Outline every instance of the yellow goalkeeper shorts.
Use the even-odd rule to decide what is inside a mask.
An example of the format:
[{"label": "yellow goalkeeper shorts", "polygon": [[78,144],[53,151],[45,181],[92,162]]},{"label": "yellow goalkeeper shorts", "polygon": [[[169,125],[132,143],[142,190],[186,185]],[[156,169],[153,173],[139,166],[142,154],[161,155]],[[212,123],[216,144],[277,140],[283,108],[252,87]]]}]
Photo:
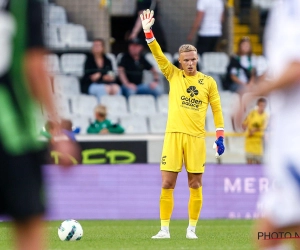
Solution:
[{"label": "yellow goalkeeper shorts", "polygon": [[205,168],[206,154],[205,138],[192,136],[187,134],[181,133],[166,133],[165,135],[161,161],[160,168],[161,170],[175,172],[181,172],[183,163],[184,162],[187,172],[192,173],[204,173]]}]

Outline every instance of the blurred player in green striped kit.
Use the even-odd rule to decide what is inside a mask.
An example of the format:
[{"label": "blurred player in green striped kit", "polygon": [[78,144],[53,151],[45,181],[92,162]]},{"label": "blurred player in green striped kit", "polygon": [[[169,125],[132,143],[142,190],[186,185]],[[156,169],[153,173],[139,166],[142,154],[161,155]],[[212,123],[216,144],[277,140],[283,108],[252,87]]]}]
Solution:
[{"label": "blurred player in green striped kit", "polygon": [[[37,250],[44,249],[43,228],[42,216],[45,210],[43,192],[43,180],[41,170],[45,148],[37,139],[34,116],[35,102],[41,103],[54,121],[58,121],[50,88],[47,84],[47,75],[44,64],[45,49],[43,48],[42,13],[42,7],[38,0],[0,0],[0,46],[1,50],[0,65],[0,157],[0,214],[9,215],[14,221],[15,237],[14,241],[16,249],[29,250]],[[55,126],[52,147],[56,151],[76,157],[79,153],[79,149],[76,144],[63,135],[58,122],[54,122]],[[66,166],[71,165],[70,159],[64,156],[61,160],[61,164]]]}]

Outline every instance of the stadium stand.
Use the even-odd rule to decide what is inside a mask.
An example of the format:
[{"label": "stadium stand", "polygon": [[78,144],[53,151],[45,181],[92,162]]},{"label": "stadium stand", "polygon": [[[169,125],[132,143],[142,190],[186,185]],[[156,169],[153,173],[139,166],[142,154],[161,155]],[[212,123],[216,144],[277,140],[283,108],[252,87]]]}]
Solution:
[{"label": "stadium stand", "polygon": [[229,62],[229,58],[227,54],[223,52],[204,52],[202,56],[202,69],[203,73],[209,74],[214,73],[220,75],[225,75],[226,73],[227,66]]},{"label": "stadium stand", "polygon": [[[146,56],[146,58],[150,63],[151,64],[154,66],[157,71],[161,73],[161,71],[158,66],[158,65],[153,56],[152,53],[146,53],[145,58]],[[164,53],[166,57],[167,57],[169,61],[173,62],[173,57],[170,53],[166,52]]]},{"label": "stadium stand", "polygon": [[256,63],[257,63],[256,67],[257,73],[258,76],[262,76],[266,71],[268,66],[267,60],[264,56],[260,55],[262,56],[257,56]]},{"label": "stadium stand", "polygon": [[107,107],[108,116],[113,117],[118,117],[127,116],[128,114],[128,107],[127,102],[125,97],[120,95],[119,96],[115,95],[106,95],[108,96],[103,96],[100,101],[101,103]]},{"label": "stadium stand", "polygon": [[45,62],[47,66],[48,71],[50,75],[60,74],[61,73],[60,62],[58,55],[54,54],[50,54],[45,56]]},{"label": "stadium stand", "polygon": [[90,49],[93,43],[87,40],[87,36],[85,28],[81,25],[73,24],[64,24],[66,25],[62,25],[58,26],[59,34],[63,46],[71,48],[73,47],[76,48],[85,48]]},{"label": "stadium stand", "polygon": [[[95,97],[80,94],[79,81],[83,73],[86,56],[85,53],[90,51],[91,43],[88,38],[88,34],[98,38],[99,34],[91,34],[88,22],[84,23],[73,17],[69,9],[53,4],[47,4],[46,29],[46,41],[52,53],[45,57],[49,72],[53,79],[53,89],[59,109],[63,116],[72,120],[73,125],[81,128],[80,133],[85,134],[88,126],[94,116],[93,111],[98,102]],[[147,53],[146,57],[160,73],[160,81],[164,89],[164,94],[155,99],[151,96],[133,95],[127,100],[122,96],[103,96],[100,102],[108,107],[108,118],[114,122],[120,122],[125,129],[127,134],[163,134],[165,129],[168,109],[168,85],[151,53]],[[241,131],[233,125],[232,114],[234,109],[240,102],[239,95],[224,91],[222,82],[229,60],[229,53],[222,52],[204,53],[202,57],[199,56],[199,67],[202,72],[211,76],[216,80],[220,94],[225,122],[225,129],[228,133]],[[262,55],[262,49],[260,33],[254,33],[251,24],[246,24],[236,15],[232,20],[233,46],[244,36],[248,36],[253,44],[253,52],[257,54],[257,70],[259,77],[267,70],[267,59]],[[244,138],[240,136],[228,136],[225,141],[228,155],[224,157],[224,162],[228,162],[234,158],[237,162],[243,160],[243,148]],[[206,129],[208,133],[207,142],[208,146],[213,144],[214,138],[211,134],[215,132],[213,116],[209,107],[206,122]],[[271,0],[252,0],[252,3],[242,8],[258,8],[263,11],[269,9],[271,5]],[[128,8],[129,4],[125,5],[127,9],[121,8],[117,1],[112,1],[112,15],[118,16],[125,11],[129,15],[133,15],[133,8]],[[114,72],[118,73],[117,66],[123,53],[114,54],[110,49],[106,56],[111,60]],[[171,62],[178,60],[178,51],[173,49],[173,53],[164,53]],[[150,72],[144,70],[143,82],[151,82],[153,77]],[[46,119],[43,113],[37,119],[37,127],[41,125]],[[209,150],[207,158],[214,159],[214,152]],[[70,21],[79,23],[77,24],[68,22]]]},{"label": "stadium stand", "polygon": [[58,111],[60,116],[64,118],[67,118],[71,116],[72,115],[71,108],[71,104],[70,97],[65,96],[58,93],[57,92],[54,96],[54,100],[56,105],[56,107]]},{"label": "stadium stand", "polygon": [[166,128],[167,116],[166,114],[156,114],[148,116],[149,126],[149,130],[151,134],[164,134]]},{"label": "stadium stand", "polygon": [[69,54],[63,54],[61,57],[61,65],[62,71],[64,74],[68,74],[77,76],[82,77],[84,72],[84,64],[86,59],[86,55],[85,54],[75,53],[71,53]]},{"label": "stadium stand", "polygon": [[80,134],[86,134],[87,128],[88,128],[90,124],[92,119],[89,117],[78,115],[73,115],[68,118],[72,121],[73,127],[74,128],[80,128]]},{"label": "stadium stand", "polygon": [[168,94],[164,94],[160,96],[157,99],[157,109],[159,113],[166,114],[168,113]]},{"label": "stadium stand", "polygon": [[71,100],[72,113],[75,114],[81,115],[82,116],[93,117],[94,115],[94,109],[98,103],[97,99],[95,96],[80,94],[82,95],[73,96],[70,98]]},{"label": "stadium stand", "polygon": [[133,95],[129,97],[129,109],[131,114],[141,116],[146,116],[154,114],[156,114],[156,109],[155,98],[151,95]]},{"label": "stadium stand", "polygon": [[252,0],[252,5],[255,6],[256,6],[264,10],[269,10],[272,6],[274,2],[273,0]]},{"label": "stadium stand", "polygon": [[59,26],[55,24],[51,24],[47,26],[46,25],[45,31],[46,29],[46,33],[45,35],[46,39],[46,43],[49,48],[56,49],[60,49],[64,48],[64,46],[59,37],[58,32],[58,28]]},{"label": "stadium stand", "polygon": [[147,118],[144,116],[131,115],[133,114],[126,116],[120,118],[120,123],[125,130],[125,133],[128,134],[148,134],[149,132],[147,122]]},{"label": "stadium stand", "polygon": [[47,9],[48,11],[48,20],[46,20],[46,22],[52,25],[60,25],[67,24],[67,16],[66,11],[63,7],[51,4],[49,4]]},{"label": "stadium stand", "polygon": [[112,63],[112,67],[113,71],[117,74],[118,73],[117,62],[116,56],[112,53],[107,53],[105,54],[111,62]]},{"label": "stadium stand", "polygon": [[70,96],[73,96],[80,95],[80,84],[78,78],[74,76],[60,75],[58,75],[54,77],[54,79],[53,84],[55,93],[58,94]]}]

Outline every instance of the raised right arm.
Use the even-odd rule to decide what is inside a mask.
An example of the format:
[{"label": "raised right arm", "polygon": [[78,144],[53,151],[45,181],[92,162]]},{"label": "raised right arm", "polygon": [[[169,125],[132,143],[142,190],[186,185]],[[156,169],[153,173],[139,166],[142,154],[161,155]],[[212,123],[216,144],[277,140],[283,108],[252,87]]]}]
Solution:
[{"label": "raised right arm", "polygon": [[146,40],[151,51],[160,69],[167,79],[170,80],[174,73],[174,70],[177,69],[167,58],[162,51],[160,46],[156,40],[152,31],[151,28],[154,23],[154,19],[153,16],[154,12],[148,9],[142,13],[140,16],[142,22],[142,26],[145,34]]}]

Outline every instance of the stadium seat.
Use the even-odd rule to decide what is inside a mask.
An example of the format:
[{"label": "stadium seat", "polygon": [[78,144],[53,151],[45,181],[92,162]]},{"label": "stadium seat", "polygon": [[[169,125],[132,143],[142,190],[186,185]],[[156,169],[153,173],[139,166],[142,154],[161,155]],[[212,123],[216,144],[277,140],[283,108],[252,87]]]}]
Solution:
[{"label": "stadium seat", "polygon": [[119,124],[120,122],[120,117],[118,116],[108,114],[106,118],[113,124]]},{"label": "stadium seat", "polygon": [[74,115],[69,118],[72,122],[73,128],[80,128],[80,134],[86,134],[87,128],[88,128],[90,124],[92,119],[88,117],[84,116],[76,115]]},{"label": "stadium seat", "polygon": [[142,116],[130,115],[129,116],[125,116],[120,118],[120,123],[125,130],[125,133],[128,134],[146,134],[150,131],[148,131],[147,121],[146,117]]},{"label": "stadium seat", "polygon": [[145,116],[151,115],[156,113],[155,99],[154,98],[152,95],[131,95],[129,98],[129,107],[130,113],[134,115]]},{"label": "stadium seat", "polygon": [[73,76],[59,75],[60,76],[55,76],[54,81],[54,92],[56,93],[60,93],[63,95],[80,95],[80,84],[78,78]]},{"label": "stadium seat", "polygon": [[60,64],[58,55],[54,54],[49,54],[45,56],[45,59],[46,67],[48,71],[51,75],[56,74],[60,74],[61,70],[60,69]]},{"label": "stadium seat", "polygon": [[67,118],[71,116],[71,104],[70,97],[63,95],[59,93],[58,93],[54,95],[54,100],[56,107],[56,109],[61,117]]},{"label": "stadium seat", "polygon": [[84,64],[86,59],[86,55],[85,54],[75,53],[71,53],[69,54],[63,54],[61,57],[61,66],[63,73],[77,76],[81,77],[84,73]]},{"label": "stadium seat", "polygon": [[222,80],[220,76],[221,75],[219,75],[215,73],[210,73],[209,76],[210,76],[216,81],[218,89],[220,92],[223,91],[223,85]]},{"label": "stadium seat", "polygon": [[48,22],[51,24],[55,24],[59,25],[66,24],[67,22],[67,18],[66,11],[63,7],[50,4],[52,5],[47,5],[48,18]]},{"label": "stadium seat", "polygon": [[[234,132],[233,122],[232,117],[232,111],[225,109],[222,110],[224,122],[225,132]],[[211,107],[208,107],[206,119],[206,126],[205,124],[206,131],[211,132],[215,132],[216,128],[214,123],[214,119],[213,114],[211,110]]]},{"label": "stadium seat", "polygon": [[111,10],[110,15],[114,17],[115,16],[126,16],[131,17],[135,15],[135,1],[114,0],[112,1],[111,2]]},{"label": "stadium seat", "polygon": [[167,114],[155,114],[148,117],[149,124],[149,127],[150,133],[155,134],[161,134],[165,133],[166,126],[167,120]]},{"label": "stadium seat", "polygon": [[[148,52],[150,53],[146,53],[145,57],[152,66],[153,64],[153,66],[158,72],[162,72],[161,71],[159,68],[157,63],[152,54],[153,53]],[[167,52],[164,52],[165,56],[167,57],[169,61],[173,63],[173,58],[171,54]]]},{"label": "stadium seat", "polygon": [[157,99],[157,109],[159,113],[166,114],[168,113],[168,98],[169,98],[168,94],[162,94],[164,95],[160,95]]},{"label": "stadium seat", "polygon": [[257,75],[259,76],[262,76],[267,70],[268,66],[267,59],[263,56],[257,56],[256,62],[257,66],[256,64]]},{"label": "stadium seat", "polygon": [[227,67],[229,63],[229,58],[227,54],[223,52],[204,52],[202,56],[202,71],[205,73],[209,75],[209,73],[215,73],[221,75],[225,75],[226,73]]},{"label": "stadium seat", "polygon": [[214,123],[213,115],[211,109],[210,105],[207,110],[205,125],[205,127],[206,131],[211,132],[215,132],[216,129]]},{"label": "stadium seat", "polygon": [[124,53],[119,53],[116,57],[117,64],[119,64],[121,62],[122,56],[123,58]]},{"label": "stadium seat", "polygon": [[84,26],[75,24],[67,24],[59,26],[59,33],[61,40],[64,46],[72,48],[83,48],[90,49],[92,45],[92,42],[88,41],[87,38],[86,30]]},{"label": "stadium seat", "polygon": [[225,131],[228,132],[234,132],[233,120],[232,115],[233,117],[233,112],[230,110],[225,110],[227,109],[223,110],[224,127]]},{"label": "stadium seat", "polygon": [[127,102],[125,97],[120,95],[118,96],[108,95],[104,95],[106,96],[102,96],[100,102],[107,107],[107,111],[109,116],[112,117],[120,117],[128,115],[128,111]]},{"label": "stadium seat", "polygon": [[51,48],[53,48],[60,49],[65,47],[65,46],[61,41],[58,34],[58,27],[60,26],[51,24],[45,27],[45,37],[46,45]]},{"label": "stadium seat", "polygon": [[229,110],[234,111],[240,104],[240,99],[239,94],[228,91],[220,91],[219,93],[221,100],[222,110]]},{"label": "stadium seat", "polygon": [[117,64],[117,60],[115,55],[111,53],[106,53],[106,55],[111,62],[112,64],[112,66],[114,73],[118,74]]},{"label": "stadium seat", "polygon": [[253,2],[252,1],[253,6],[256,6],[263,10],[268,10],[273,6],[274,0],[252,0]]},{"label": "stadium seat", "polygon": [[96,97],[91,95],[86,95],[82,94],[78,96],[72,96],[71,99],[72,114],[77,114],[83,116],[90,117],[94,117],[94,109],[98,104],[98,102]]}]

